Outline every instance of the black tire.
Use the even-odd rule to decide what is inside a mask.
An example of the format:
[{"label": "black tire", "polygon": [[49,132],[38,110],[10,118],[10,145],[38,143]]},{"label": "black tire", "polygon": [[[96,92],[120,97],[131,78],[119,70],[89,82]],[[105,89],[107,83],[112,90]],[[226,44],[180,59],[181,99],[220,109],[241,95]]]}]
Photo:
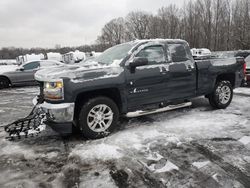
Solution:
[{"label": "black tire", "polygon": [[[109,135],[111,133],[112,133],[116,126],[119,118],[119,111],[117,106],[115,102],[109,98],[100,96],[100,97],[93,98],[88,100],[82,107],[80,111],[78,121],[78,125],[84,137],[91,139],[95,139],[102,138]],[[92,122],[99,117],[100,114],[98,114],[98,117],[91,117],[92,115],[90,117],[90,112],[95,109],[98,109],[98,105],[99,106],[102,105],[107,106],[106,113],[111,110],[112,112],[109,113],[113,114],[108,116],[112,116],[112,121],[110,120],[96,120],[96,121],[100,121],[110,125],[104,130],[100,130],[102,129],[100,122],[96,124],[94,129],[100,129],[99,131],[95,131],[90,128],[91,127],[88,122],[90,121]],[[95,113],[101,113],[101,109],[99,107],[99,111]],[[104,115],[105,110],[102,114]],[[110,121],[107,123],[105,122]]]},{"label": "black tire", "polygon": [[[223,109],[227,108],[230,104],[232,100],[233,96],[233,89],[231,83],[228,81],[220,81],[216,83],[213,93],[211,93],[208,97],[210,105],[214,108],[219,109]],[[228,95],[222,94],[226,97],[220,97],[221,92],[222,93],[221,89],[226,89],[228,92],[225,93]]]},{"label": "black tire", "polygon": [[7,88],[10,86],[10,81],[6,78],[4,77],[0,77],[0,89]]}]

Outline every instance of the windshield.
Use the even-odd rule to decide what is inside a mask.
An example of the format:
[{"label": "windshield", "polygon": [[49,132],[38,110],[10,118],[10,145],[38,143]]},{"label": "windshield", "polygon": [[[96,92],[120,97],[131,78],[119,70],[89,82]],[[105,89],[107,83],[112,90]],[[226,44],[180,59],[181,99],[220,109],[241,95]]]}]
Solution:
[{"label": "windshield", "polygon": [[125,58],[128,54],[128,53],[134,45],[133,43],[124,43],[126,44],[117,45],[106,50],[98,57],[95,59],[98,63],[105,64],[111,64],[116,60],[120,60]]}]

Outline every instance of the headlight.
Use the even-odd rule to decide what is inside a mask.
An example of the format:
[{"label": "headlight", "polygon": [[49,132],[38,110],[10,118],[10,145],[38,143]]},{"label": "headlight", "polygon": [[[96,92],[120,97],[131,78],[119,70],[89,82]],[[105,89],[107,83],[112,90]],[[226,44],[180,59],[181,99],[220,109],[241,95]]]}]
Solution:
[{"label": "headlight", "polygon": [[44,98],[50,100],[62,100],[64,99],[63,86],[63,81],[61,80],[59,81],[49,82],[45,82],[44,85]]}]

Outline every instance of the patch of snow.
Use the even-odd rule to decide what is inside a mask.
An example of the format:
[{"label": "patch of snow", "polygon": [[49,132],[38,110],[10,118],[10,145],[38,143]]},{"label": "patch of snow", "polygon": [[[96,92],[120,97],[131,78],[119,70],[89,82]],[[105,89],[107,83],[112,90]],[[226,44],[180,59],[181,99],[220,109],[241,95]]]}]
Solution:
[{"label": "patch of snow", "polygon": [[110,175],[110,173],[108,169],[103,169],[105,170],[99,169],[94,169],[98,172],[98,176],[95,176],[93,170],[91,173],[85,174],[84,175],[80,177],[80,183],[79,188],[84,188],[88,187],[95,188],[101,188],[99,187],[106,188],[115,188],[117,187],[114,182]]},{"label": "patch of snow", "polygon": [[2,73],[16,71],[16,69],[19,67],[15,65],[7,65],[5,66],[0,66],[0,73]]},{"label": "patch of snow", "polygon": [[58,152],[51,152],[44,154],[40,157],[42,157],[46,158],[51,159],[58,156]]},{"label": "patch of snow", "polygon": [[112,67],[119,67],[122,60],[122,59],[118,60],[114,60],[111,65],[108,66]]},{"label": "patch of snow", "polygon": [[24,155],[22,156],[26,159],[33,159],[37,157],[37,154],[31,149],[23,145],[21,145],[18,143],[10,142],[3,139],[1,142],[0,149],[0,155],[8,155],[12,156],[19,155]]},{"label": "patch of snow", "polygon": [[142,124],[140,126],[136,125],[134,125],[138,127],[133,127],[130,129],[124,130],[121,132],[117,132],[119,133],[110,136],[106,139],[106,143],[111,143],[116,145],[127,150],[129,147],[130,151],[131,149],[138,150],[148,150],[149,145],[145,144],[145,142],[150,142],[152,145],[152,141],[163,138],[166,141],[163,143],[173,142],[177,144],[179,140],[176,136],[176,135],[166,133],[159,130],[162,127],[158,127],[153,125],[149,127]]},{"label": "patch of snow", "polygon": [[17,65],[17,63],[16,59],[0,59],[0,66],[13,65]]},{"label": "patch of snow", "polygon": [[240,87],[235,89],[234,88],[234,93],[237,94],[242,94],[249,95],[250,97],[250,88]]},{"label": "patch of snow", "polygon": [[154,173],[161,173],[168,172],[172,170],[179,170],[179,168],[174,164],[168,160],[165,165],[161,168],[155,170]]},{"label": "patch of snow", "polygon": [[204,161],[202,162],[193,162],[192,165],[199,169],[202,168],[210,163],[210,161]]},{"label": "patch of snow", "polygon": [[11,187],[15,188],[30,187],[37,187],[37,184],[30,179],[29,178],[27,173],[22,171],[12,170],[7,170],[5,171],[1,171],[0,181],[1,183],[1,187],[7,187],[11,188]]},{"label": "patch of snow", "polygon": [[88,161],[93,160],[97,160],[106,161],[112,159],[117,159],[123,157],[123,154],[121,153],[121,149],[117,146],[107,144],[103,143],[99,143],[101,144],[92,144],[88,145],[84,144],[77,145],[72,151],[70,154],[70,156],[80,156],[81,160],[85,162]]},{"label": "patch of snow", "polygon": [[249,144],[250,142],[250,136],[243,136],[242,138],[238,140],[240,142],[245,145]]},{"label": "patch of snow", "polygon": [[158,161],[163,158],[165,158],[163,156],[156,152],[152,152],[154,153],[150,153],[148,157],[145,159],[150,160]]},{"label": "patch of snow", "polygon": [[217,182],[219,182],[218,177],[217,178],[218,174],[216,173],[211,177]]},{"label": "patch of snow", "polygon": [[236,64],[236,58],[227,58],[223,59],[216,59],[212,60],[213,67],[214,66],[226,66]]},{"label": "patch of snow", "polygon": [[30,87],[18,88],[12,89],[8,89],[1,91],[2,93],[11,94],[38,94],[39,92],[39,87],[32,87],[34,86]]},{"label": "patch of snow", "polygon": [[154,163],[148,166],[146,163],[142,162],[143,165],[152,172],[155,173],[161,173],[168,172],[174,170],[179,170],[179,168],[174,164],[168,160],[166,161],[164,161],[164,165],[162,164],[161,166],[163,167],[159,167],[159,164],[158,163]]},{"label": "patch of snow", "polygon": [[110,78],[114,78],[119,76],[119,74],[108,74],[100,77],[98,77],[91,79],[76,79],[78,80],[74,79],[71,79],[71,82],[76,83],[81,83],[85,81],[92,81],[101,79]]}]

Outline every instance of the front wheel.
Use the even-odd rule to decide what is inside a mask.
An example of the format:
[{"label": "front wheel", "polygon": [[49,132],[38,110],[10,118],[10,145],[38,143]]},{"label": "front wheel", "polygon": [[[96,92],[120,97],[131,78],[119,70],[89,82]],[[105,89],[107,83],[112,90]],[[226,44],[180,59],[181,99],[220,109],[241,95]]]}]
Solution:
[{"label": "front wheel", "polygon": [[104,137],[108,135],[113,131],[117,124],[119,116],[119,111],[117,106],[114,101],[109,98],[105,97],[97,97],[91,99],[83,105],[79,115],[79,127],[86,138],[95,139]]},{"label": "front wheel", "polygon": [[218,109],[224,109],[229,106],[232,100],[233,96],[233,89],[231,83],[228,81],[220,81],[216,83],[213,93],[211,93],[208,97],[209,101],[211,106]]}]

